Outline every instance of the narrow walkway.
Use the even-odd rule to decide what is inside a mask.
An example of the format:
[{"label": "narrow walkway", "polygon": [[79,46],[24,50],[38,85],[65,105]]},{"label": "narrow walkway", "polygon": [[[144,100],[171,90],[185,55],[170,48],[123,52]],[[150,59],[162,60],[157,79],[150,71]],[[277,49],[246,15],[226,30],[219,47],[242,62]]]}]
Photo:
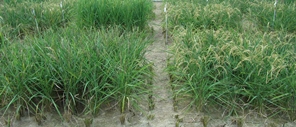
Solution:
[{"label": "narrow walkway", "polygon": [[153,116],[155,116],[153,120],[151,120],[150,125],[153,127],[174,127],[175,125],[174,113],[171,87],[169,83],[169,77],[167,73],[163,70],[166,68],[167,62],[167,47],[165,44],[165,39],[163,34],[162,33],[162,22],[164,18],[162,14],[163,10],[164,11],[163,7],[162,2],[154,2],[155,8],[154,12],[156,16],[155,20],[151,21],[149,24],[154,30],[154,43],[153,43],[149,46],[146,54],[146,58],[153,63],[154,63],[154,65],[153,69],[155,74],[153,84],[154,85],[153,94],[155,106],[154,110],[151,111]]}]

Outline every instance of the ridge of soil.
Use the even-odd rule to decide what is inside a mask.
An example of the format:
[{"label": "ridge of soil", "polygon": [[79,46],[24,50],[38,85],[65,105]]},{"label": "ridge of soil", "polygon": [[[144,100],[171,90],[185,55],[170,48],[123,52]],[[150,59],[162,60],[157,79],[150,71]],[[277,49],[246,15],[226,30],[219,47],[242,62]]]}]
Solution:
[{"label": "ridge of soil", "polygon": [[153,63],[154,63],[153,69],[155,74],[153,84],[153,89],[152,91],[154,96],[153,99],[155,104],[155,108],[151,112],[153,116],[154,114],[154,119],[150,121],[151,126],[156,127],[171,127],[175,126],[175,118],[174,120],[175,113],[173,107],[173,99],[168,73],[164,72],[167,64],[168,55],[167,50],[167,46],[165,43],[165,38],[163,34],[161,33],[163,32],[162,27],[162,20],[164,19],[162,14],[163,10],[163,3],[161,2],[154,2],[155,7],[154,12],[156,16],[154,20],[149,23],[149,25],[153,28],[154,32],[154,41],[148,48],[148,50],[145,55],[147,59]]}]

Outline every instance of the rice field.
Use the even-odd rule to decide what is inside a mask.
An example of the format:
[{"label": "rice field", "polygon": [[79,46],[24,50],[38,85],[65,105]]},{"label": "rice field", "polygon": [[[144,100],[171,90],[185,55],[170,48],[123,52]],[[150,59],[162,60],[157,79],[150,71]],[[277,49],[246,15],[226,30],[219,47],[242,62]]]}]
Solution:
[{"label": "rice field", "polygon": [[296,2],[287,0],[275,2],[271,0],[250,0],[246,1],[234,0],[188,0],[182,1],[172,0],[168,2],[168,17],[170,36],[173,44],[170,48],[171,57],[167,70],[170,75],[174,96],[175,105],[177,106],[185,100],[190,100],[189,105],[199,111],[208,112],[220,112],[228,116],[248,114],[248,111],[254,111],[266,118],[279,117],[295,121],[296,105],[295,93],[296,87],[296,36],[295,22]]},{"label": "rice field", "polygon": [[[156,96],[152,91],[158,88],[152,85],[153,77],[153,64],[145,58],[146,47],[153,42],[153,29],[148,25],[149,21],[154,18],[152,1],[148,0],[1,0],[0,5],[0,99],[0,113],[4,116],[11,116],[18,120],[25,116],[34,115],[38,124],[40,124],[46,112],[53,112],[58,114],[61,119],[69,122],[68,115],[89,115],[96,116],[104,106],[115,106],[123,114],[132,107],[141,110],[140,103],[147,103],[148,110],[153,110],[156,105],[153,101]],[[165,69],[168,73],[173,94],[174,107],[176,111],[185,105],[200,112],[216,113],[221,116],[242,116],[255,112],[264,118],[282,118],[292,121],[296,121],[296,9],[296,2],[292,0],[280,0],[276,2],[272,0],[182,0],[167,0],[167,21],[168,29],[163,28],[164,32],[168,32],[169,46],[169,58]],[[209,119],[205,116],[200,121],[206,127]],[[176,127],[183,118],[176,115]],[[154,114],[145,114],[150,119],[154,119]],[[84,121],[86,126],[90,126],[88,121]]]},{"label": "rice field", "polygon": [[66,114],[90,114],[95,115],[99,112],[101,105],[117,103],[122,113],[131,105],[137,105],[137,101],[149,93],[152,75],[151,64],[144,57],[145,49],[147,45],[151,43],[150,34],[147,22],[151,17],[152,11],[152,2],[148,0],[64,0],[41,0],[37,1],[17,0],[5,0],[0,2],[1,29],[0,40],[0,103],[1,111],[4,115],[12,109],[14,112],[14,118],[19,119],[27,114],[41,114],[40,117],[46,112],[55,112],[59,114],[61,118],[67,120]]}]

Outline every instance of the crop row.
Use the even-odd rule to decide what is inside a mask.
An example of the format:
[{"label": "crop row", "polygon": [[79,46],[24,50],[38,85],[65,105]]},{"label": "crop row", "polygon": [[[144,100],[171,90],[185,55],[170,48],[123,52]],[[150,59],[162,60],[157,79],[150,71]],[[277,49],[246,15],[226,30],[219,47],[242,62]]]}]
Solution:
[{"label": "crop row", "polygon": [[209,1],[198,0],[194,1],[173,1],[169,2],[168,18],[170,33],[172,37],[173,44],[170,49],[172,56],[168,65],[168,71],[170,75],[174,92],[175,103],[180,103],[184,99],[191,99],[191,105],[195,107],[200,111],[212,111],[208,108],[212,106],[219,110],[221,109],[230,115],[243,113],[248,110],[255,110],[264,116],[284,115],[293,120],[296,118],[295,113],[296,100],[295,99],[296,81],[296,50],[295,22],[291,21],[295,18],[295,2],[285,3],[278,3],[276,20],[273,23],[274,5],[273,1],[259,1],[255,0],[251,1]]},{"label": "crop row", "polygon": [[40,34],[48,29],[52,29],[54,30],[74,24],[82,29],[86,27],[88,28],[91,27],[96,28],[110,26],[115,25],[119,25],[123,28],[127,30],[131,30],[137,27],[143,30],[147,24],[148,19],[151,17],[152,6],[152,2],[148,0],[57,0],[49,1],[47,0],[33,1],[15,0],[13,1],[3,1],[0,7],[1,24],[2,28],[1,30],[5,36],[9,39],[18,38],[24,38],[25,35]]},{"label": "crop row", "polygon": [[49,111],[56,111],[61,117],[63,113],[78,114],[78,113],[87,114],[96,114],[100,111],[101,105],[109,103],[119,107],[123,113],[127,108],[127,106],[137,104],[137,100],[150,92],[148,88],[151,84],[151,64],[145,60],[144,55],[146,46],[152,41],[148,38],[149,32],[144,29],[147,25],[148,19],[152,13],[152,2],[147,0],[78,0],[57,0],[51,1],[47,0],[33,1],[16,0],[12,1],[1,1],[0,10],[0,38],[0,102],[1,112],[5,114],[12,109],[15,111],[14,115],[17,119],[26,114],[42,114]]}]

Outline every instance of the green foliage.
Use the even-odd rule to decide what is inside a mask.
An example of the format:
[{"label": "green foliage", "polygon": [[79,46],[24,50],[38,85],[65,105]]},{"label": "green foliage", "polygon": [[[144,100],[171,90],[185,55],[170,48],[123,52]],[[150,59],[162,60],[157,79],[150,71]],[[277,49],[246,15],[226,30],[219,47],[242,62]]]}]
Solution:
[{"label": "green foliage", "polygon": [[[274,1],[270,0],[265,0],[261,1],[257,0],[249,0],[245,1],[237,0],[209,0],[208,2],[205,0],[189,0],[185,1],[171,0],[171,4],[169,8],[169,19],[172,26],[176,25],[189,26],[194,25],[195,28],[200,29],[215,29],[222,28],[231,29],[244,30],[244,22],[245,18],[253,24],[255,24],[250,27],[258,27],[257,31],[258,30],[266,31],[279,30],[283,30],[291,33],[295,32],[296,28],[295,29],[296,23],[294,22],[296,19],[296,15],[294,15],[296,6],[294,1],[278,1],[276,8],[274,5]],[[276,16],[275,21],[273,21],[274,13],[276,10]]]},{"label": "green foliage", "polygon": [[3,43],[3,36],[1,32],[0,33],[0,49]]},{"label": "green foliage", "polygon": [[242,19],[241,12],[237,8],[233,8],[230,6],[226,4],[207,4],[209,5],[196,4],[189,2],[179,2],[174,5],[170,6],[169,11],[169,20],[172,25],[176,24],[184,26],[185,28],[189,27],[193,27],[197,29],[218,29],[222,27],[229,28],[239,28],[240,26],[240,22],[236,22],[241,20]]},{"label": "green foliage", "polygon": [[96,30],[80,30],[75,27],[69,27],[58,31],[49,30],[45,32],[43,37],[25,38],[22,43],[14,42],[0,50],[1,58],[1,62],[0,81],[4,89],[1,93],[1,96],[5,96],[2,103],[7,108],[13,106],[19,106],[24,108],[28,108],[35,112],[44,111],[50,106],[59,112],[64,108],[74,113],[78,113],[84,111],[84,113],[92,113],[96,114],[99,110],[101,104],[112,101],[119,101],[128,98],[130,103],[138,98],[137,94],[144,94],[146,90],[148,80],[151,75],[150,66],[145,60],[143,56],[145,47],[150,41],[145,39],[146,33],[135,30],[131,32],[124,33],[118,28],[101,29],[99,32]]},{"label": "green foliage", "polygon": [[[237,110],[240,108],[249,108],[263,110],[267,110],[271,112],[278,111],[287,112],[295,106],[294,100],[296,85],[294,81],[296,77],[296,63],[295,41],[296,37],[292,35],[287,36],[282,33],[276,33],[265,35],[261,33],[256,33],[257,36],[243,34],[236,34],[232,31],[219,30],[215,31],[208,30],[203,32],[197,32],[193,35],[191,30],[184,30],[181,37],[175,38],[177,43],[173,46],[172,52],[174,57],[172,62],[169,66],[169,71],[176,88],[180,88],[177,93],[184,94],[191,94],[200,110],[204,103],[214,103],[228,107],[231,107]],[[279,35],[280,39],[276,39]]]},{"label": "green foliage", "polygon": [[276,9],[277,15],[275,22],[273,24],[274,5],[274,1],[259,1],[255,0],[245,1],[214,1],[207,2],[203,1],[197,2],[188,1],[181,4],[177,1],[173,1],[169,6],[169,27],[174,43],[170,50],[172,57],[167,69],[170,75],[175,94],[178,99],[187,98],[192,98],[191,104],[195,105],[199,110],[206,110],[205,105],[210,106],[221,106],[230,114],[251,109],[272,116],[279,113],[283,113],[289,116],[293,121],[295,118],[295,102],[296,56],[296,50],[295,22],[293,22],[295,10],[295,3],[279,3]]},{"label": "green foliage", "polygon": [[[150,40],[146,38],[149,33],[144,29],[147,25],[147,21],[152,11],[152,2],[148,0],[127,0],[123,1],[115,0],[93,0],[91,1],[79,0],[70,1],[66,0],[55,0],[51,1],[47,0],[5,0],[0,2],[0,21],[1,25],[0,40],[0,98],[1,96],[0,106],[5,112],[11,107],[15,108],[15,113],[18,118],[26,111],[37,114],[48,111],[55,110],[62,116],[60,112],[85,113],[98,113],[101,105],[111,102],[121,102],[121,108],[123,113],[128,105],[136,105],[136,100],[139,99],[140,94],[149,94],[147,88],[150,87],[152,71],[151,66],[144,58],[144,49]],[[90,28],[83,26],[90,26]]]},{"label": "green foliage", "polygon": [[5,26],[7,35],[11,36],[7,38],[24,38],[24,36],[29,35],[39,34],[41,32],[39,31],[44,31],[50,28],[51,29],[56,29],[60,27],[64,27],[69,20],[71,16],[70,13],[70,3],[68,2],[62,2],[57,0],[55,1],[50,1],[52,2],[46,1],[38,3],[34,1],[28,1],[16,2],[13,4],[9,2],[3,5],[0,9],[0,14],[3,18],[3,26]]},{"label": "green foliage", "polygon": [[[251,6],[252,11],[252,16],[256,18],[258,20],[258,24],[259,26],[264,28],[269,27],[270,30],[282,30],[287,31],[292,33],[294,32],[295,34],[296,30],[296,22],[295,24],[296,16],[296,15],[293,14],[296,12],[296,5],[294,4],[288,4],[278,3],[276,7],[274,7],[274,3],[270,2],[259,2],[261,3],[253,4],[252,3],[252,8]],[[274,11],[276,11],[276,16],[275,21],[273,21]],[[251,14],[247,14],[250,15],[251,15]]]},{"label": "green foliage", "polygon": [[12,5],[16,5],[20,3],[30,2],[39,3],[48,1],[50,0],[4,0],[2,1],[6,4]]},{"label": "green foliage", "polygon": [[77,21],[80,27],[90,26],[93,27],[98,27],[114,25],[120,25],[129,30],[133,28],[134,27],[138,27],[142,29],[147,25],[147,22],[149,18],[152,13],[152,2],[149,0],[79,0],[77,3],[78,6],[76,10],[77,10],[78,17],[77,15]]}]

